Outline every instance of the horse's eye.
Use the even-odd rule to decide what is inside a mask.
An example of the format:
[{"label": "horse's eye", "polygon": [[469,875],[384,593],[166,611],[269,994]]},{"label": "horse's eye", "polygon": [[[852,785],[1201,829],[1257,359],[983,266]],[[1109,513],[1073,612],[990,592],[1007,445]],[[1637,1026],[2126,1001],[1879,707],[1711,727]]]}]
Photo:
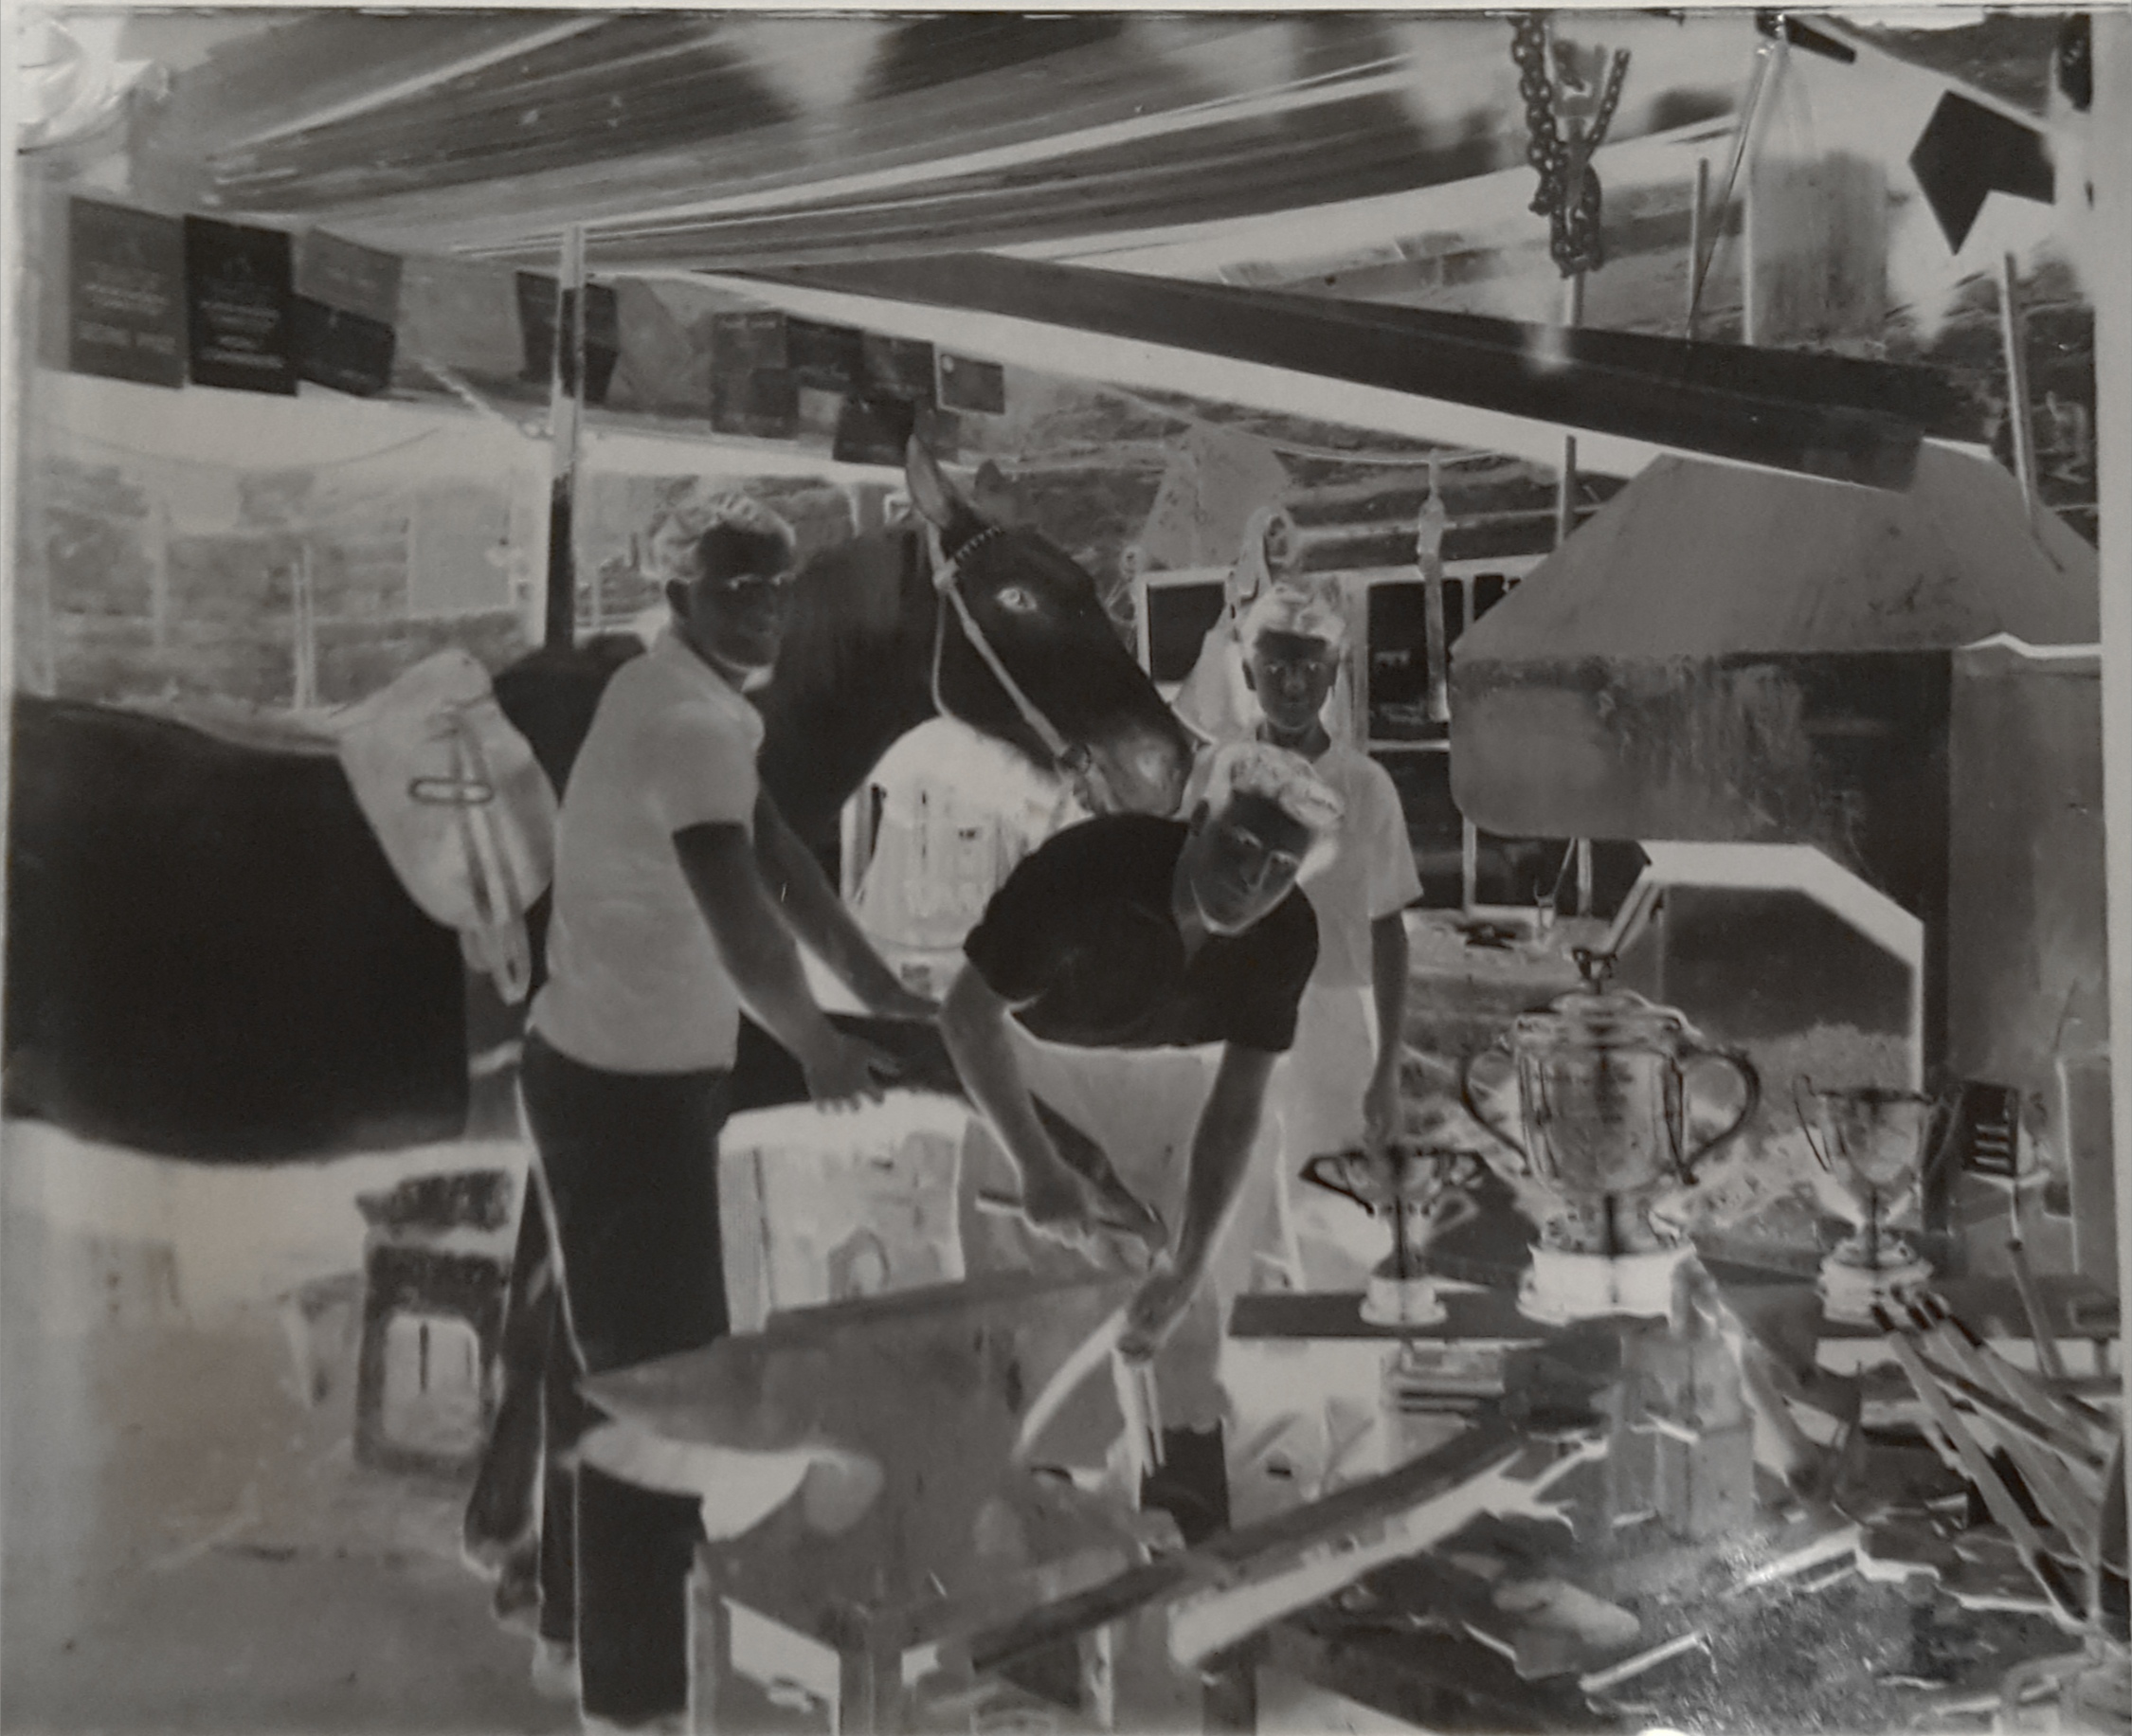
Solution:
[{"label": "horse's eye", "polygon": [[1007,586],[997,591],[997,599],[1001,606],[1014,613],[1026,614],[1035,612],[1038,606],[1036,598],[1030,590],[1021,586]]}]

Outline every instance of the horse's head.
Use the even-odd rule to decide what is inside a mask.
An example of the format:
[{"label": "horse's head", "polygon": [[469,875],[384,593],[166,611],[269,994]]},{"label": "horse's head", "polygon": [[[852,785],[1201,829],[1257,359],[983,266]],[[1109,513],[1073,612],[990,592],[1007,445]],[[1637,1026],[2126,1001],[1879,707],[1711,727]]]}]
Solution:
[{"label": "horse's head", "polygon": [[1075,777],[1087,802],[1099,810],[1172,814],[1179,807],[1193,756],[1193,738],[1123,644],[1087,572],[1042,534],[988,521],[953,487],[926,448],[913,440],[906,467],[912,499],[936,533],[935,582],[943,588],[934,696],[941,708],[967,724],[1011,745],[1039,766]]}]

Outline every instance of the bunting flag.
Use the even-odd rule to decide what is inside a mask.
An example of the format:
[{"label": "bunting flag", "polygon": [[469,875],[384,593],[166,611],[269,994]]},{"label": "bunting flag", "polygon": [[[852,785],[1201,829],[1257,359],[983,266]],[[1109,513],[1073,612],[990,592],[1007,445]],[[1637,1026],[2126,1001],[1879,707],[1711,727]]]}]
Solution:
[{"label": "bunting flag", "polygon": [[66,356],[71,371],[171,388],[183,386],[186,376],[186,244],[181,220],[77,197],[70,201],[67,226],[68,288]]},{"label": "bunting flag", "polygon": [[1201,566],[1196,498],[1190,457],[1183,454],[1173,455],[1136,542],[1148,568],[1176,570]]},{"label": "bunting flag", "polygon": [[715,315],[712,321],[711,390],[710,416],[716,431],[770,439],[789,439],[798,428],[799,384],[789,368],[788,323],[782,311],[749,312]]},{"label": "bunting flag", "polygon": [[[55,293],[39,296],[37,351],[42,365],[172,387],[193,384],[289,395],[303,382],[359,396],[474,385],[489,391],[547,383],[556,368],[555,322],[572,310],[551,276],[454,259],[398,255],[317,229],[292,234],[198,216],[169,217],[53,190],[37,207],[39,269]],[[961,443],[952,407],[995,415],[1004,410],[1004,368],[936,352],[932,344],[762,309],[699,315],[686,325],[656,284],[631,279],[587,288],[586,401],[626,409],[706,417],[716,430],[765,439],[819,436],[848,462],[900,463],[913,431],[946,456]]]},{"label": "bunting flag", "polygon": [[1250,515],[1259,507],[1277,502],[1287,492],[1290,480],[1279,457],[1269,443],[1241,430],[1195,423],[1185,437],[1194,470],[1199,542],[1203,562],[1225,565],[1234,559]]},{"label": "bunting flag", "polygon": [[295,364],[300,379],[360,396],[377,395],[390,385],[395,349],[402,263],[397,255],[358,245],[319,229],[299,236],[296,257],[293,317]]},{"label": "bunting flag", "polygon": [[406,261],[401,282],[396,379],[430,390],[438,382],[421,367],[425,361],[487,383],[517,379],[522,371],[524,354],[514,276],[508,269],[444,258],[411,256]]},{"label": "bunting flag", "polygon": [[293,396],[297,388],[292,324],[292,251],[289,234],[190,215],[184,221],[190,379],[196,385]]},{"label": "bunting flag", "polygon": [[1950,247],[1959,254],[1988,194],[1996,191],[2050,205],[2055,197],[2055,174],[2049,149],[2039,131],[1948,90],[1941,98],[1908,161]]},{"label": "bunting flag", "polygon": [[786,364],[799,386],[842,394],[859,391],[865,384],[863,334],[855,328],[826,324],[794,316],[786,321]]},{"label": "bunting flag", "polygon": [[874,398],[896,398],[930,405],[936,399],[936,365],[933,346],[922,340],[910,340],[867,332],[862,343],[863,387],[865,394]]},{"label": "bunting flag", "polygon": [[[575,349],[569,338],[576,302],[575,289],[558,291],[557,279],[522,271],[515,275],[523,347],[522,378],[531,383],[548,383],[559,373],[564,392],[577,392]],[[603,405],[619,358],[619,326],[616,293],[611,283],[587,284],[584,343],[585,371],[584,401],[588,405]],[[563,342],[557,345],[557,317],[562,321]]]},{"label": "bunting flag", "polygon": [[796,430],[798,418],[798,387],[790,372],[783,369],[756,369],[729,378],[714,373],[711,411],[712,425],[718,431],[768,439],[790,439]]},{"label": "bunting flag", "polygon": [[1005,407],[1003,368],[997,364],[982,362],[943,353],[938,357],[938,402],[947,408],[1003,415]]}]

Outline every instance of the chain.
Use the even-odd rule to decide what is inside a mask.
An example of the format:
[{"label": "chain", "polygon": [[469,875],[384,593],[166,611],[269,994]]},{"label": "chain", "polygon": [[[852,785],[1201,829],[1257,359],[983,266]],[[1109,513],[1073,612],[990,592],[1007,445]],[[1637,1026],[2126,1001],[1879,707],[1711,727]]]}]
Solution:
[{"label": "chain", "polygon": [[1545,14],[1524,12],[1513,19],[1512,59],[1520,73],[1519,91],[1525,105],[1528,139],[1527,156],[1540,182],[1528,209],[1550,220],[1550,254],[1563,277],[1599,269],[1605,262],[1600,183],[1590,160],[1608,132],[1624,85],[1630,57],[1625,49],[1614,54],[1605,85],[1589,125],[1574,146],[1563,140],[1556,115],[1557,92],[1547,64],[1550,38]]}]

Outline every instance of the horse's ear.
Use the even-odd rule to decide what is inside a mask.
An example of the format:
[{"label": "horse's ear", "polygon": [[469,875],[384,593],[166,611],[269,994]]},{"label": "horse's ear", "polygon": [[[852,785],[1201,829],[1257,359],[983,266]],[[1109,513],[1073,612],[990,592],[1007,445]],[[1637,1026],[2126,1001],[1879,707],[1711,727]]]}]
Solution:
[{"label": "horse's ear", "polygon": [[972,532],[978,527],[979,516],[944,473],[930,450],[913,435],[907,447],[906,478],[912,499],[925,518],[946,533],[954,531]]}]

